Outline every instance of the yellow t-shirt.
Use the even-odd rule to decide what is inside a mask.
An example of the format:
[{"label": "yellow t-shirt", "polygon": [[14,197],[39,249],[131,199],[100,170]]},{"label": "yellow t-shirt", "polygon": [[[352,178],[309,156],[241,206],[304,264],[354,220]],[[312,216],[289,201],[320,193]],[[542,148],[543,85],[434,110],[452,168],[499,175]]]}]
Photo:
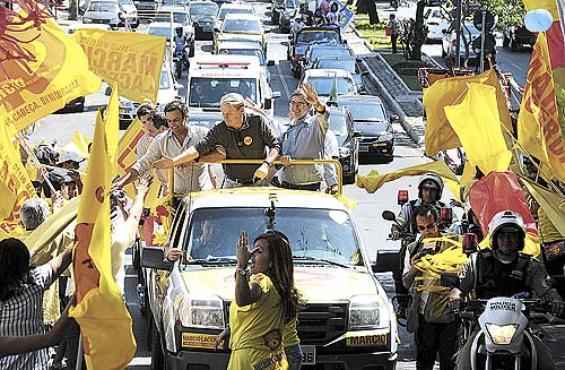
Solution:
[{"label": "yellow t-shirt", "polygon": [[229,346],[232,351],[228,366],[228,370],[284,370],[288,368],[282,345],[282,331],[283,327],[281,299],[269,276],[262,274],[251,275],[250,284],[254,283],[259,285],[262,291],[260,299],[255,303],[240,307],[233,301],[230,306],[230,341]]},{"label": "yellow t-shirt", "polygon": [[300,344],[300,340],[298,336],[297,329],[297,318],[294,318],[294,319],[287,323],[284,328],[283,333],[283,346],[288,347]]}]

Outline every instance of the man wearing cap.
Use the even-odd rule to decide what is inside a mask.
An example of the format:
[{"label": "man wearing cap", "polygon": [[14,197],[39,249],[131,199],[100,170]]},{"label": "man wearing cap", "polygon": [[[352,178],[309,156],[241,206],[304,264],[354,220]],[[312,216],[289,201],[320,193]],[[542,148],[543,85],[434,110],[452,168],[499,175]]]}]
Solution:
[{"label": "man wearing cap", "polygon": [[223,165],[225,176],[223,187],[228,188],[252,185],[266,177],[273,161],[278,157],[280,148],[279,143],[272,129],[262,116],[245,112],[246,102],[240,94],[230,93],[223,96],[220,102],[220,107],[223,114],[224,120],[213,127],[201,141],[189,148],[181,154],[173,157],[165,158],[155,163],[156,168],[167,168],[190,163],[202,156],[217,150],[224,152],[226,159],[264,159],[263,163],[259,165]]},{"label": "man wearing cap", "polygon": [[[184,104],[178,101],[174,101],[167,104],[164,109],[165,115],[169,129],[165,132],[157,136],[151,144],[144,155],[131,167],[127,173],[116,181],[115,187],[120,188],[134,181],[147,173],[154,164],[160,159],[173,157],[179,155],[184,151],[202,140],[206,134],[206,128],[194,126],[187,126],[187,117],[188,113]],[[183,195],[193,191],[200,191],[208,175],[205,166],[197,164],[174,168],[174,186],[173,193]]]},{"label": "man wearing cap", "polygon": [[[327,108],[319,99],[317,94],[310,84],[304,84],[291,95],[289,111],[290,126],[281,138],[282,155],[281,160],[288,163],[289,159],[323,159],[327,157],[331,157],[331,153],[325,153],[328,146],[329,113]],[[310,165],[293,165],[284,167],[278,174],[280,184],[283,188],[302,190],[320,190],[322,177],[320,166]],[[322,173],[330,192],[337,193],[337,180],[332,166],[327,166]],[[317,113],[311,115],[312,109]]]}]

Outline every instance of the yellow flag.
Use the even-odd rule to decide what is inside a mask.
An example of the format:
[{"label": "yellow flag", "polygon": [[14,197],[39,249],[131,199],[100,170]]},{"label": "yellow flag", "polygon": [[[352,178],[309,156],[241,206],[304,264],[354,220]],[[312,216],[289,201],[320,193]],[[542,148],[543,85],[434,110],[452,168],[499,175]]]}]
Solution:
[{"label": "yellow flag", "polygon": [[427,120],[425,132],[425,151],[427,155],[434,155],[442,150],[453,149],[461,146],[461,142],[449,123],[444,110],[445,106],[455,105],[461,103],[465,97],[469,83],[479,83],[493,86],[496,90],[496,101],[501,122],[508,131],[511,131],[512,127],[510,116],[508,111],[504,94],[499,85],[498,79],[494,70],[490,70],[479,75],[473,76],[461,76],[443,79],[435,82],[431,87],[427,88],[424,94],[424,103]]},{"label": "yellow flag", "polygon": [[32,123],[64,107],[65,104],[75,98],[96,92],[100,87],[100,79],[89,71],[86,56],[78,44],[67,36],[51,17],[46,16],[42,3],[38,2],[36,8],[28,9],[29,17],[24,22],[23,11],[19,14],[2,14],[4,24],[0,33],[0,44],[5,41],[4,47],[8,54],[1,52],[0,65],[0,101],[8,113],[7,122],[18,130],[24,129]]},{"label": "yellow flag", "polygon": [[[565,140],[561,126],[560,119],[565,123],[564,112],[559,108],[556,96],[556,85],[554,79],[555,71],[552,72],[547,39],[545,33],[540,33],[531,56],[527,79],[518,119],[518,142],[521,148],[541,161],[544,170],[561,181],[565,181]],[[561,88],[562,99],[565,100],[565,89]],[[561,86],[565,85],[564,80]]]},{"label": "yellow flag", "polygon": [[[110,198],[111,180],[115,172],[111,159],[111,143],[117,135],[117,127],[109,122],[104,122],[98,112],[92,148],[88,164],[88,168],[77,216],[76,238],[77,242],[73,264],[76,287],[76,304],[70,311],[70,316],[75,318],[79,324],[84,341],[84,352],[88,369],[124,369],[132,359],[136,349],[136,345],[132,330],[132,320],[122,298],[121,292],[112,276],[111,243]],[[110,111],[107,116],[112,116]]]},{"label": "yellow flag", "polygon": [[470,83],[464,100],[459,104],[445,107],[445,114],[463,146],[467,158],[472,165],[477,165],[482,172],[486,175],[492,171],[506,171],[512,158],[512,154],[506,145],[501,126],[497,105],[495,88],[484,84]]},{"label": "yellow flag", "polygon": [[529,192],[538,203],[557,230],[561,235],[565,236],[565,199],[557,194],[546,189],[528,180],[523,179],[522,183],[526,186]]},{"label": "yellow flag", "polygon": [[76,153],[85,159],[88,158],[88,147],[90,142],[80,131],[75,131],[69,143],[63,147],[64,150],[71,151]]},{"label": "yellow flag", "polygon": [[81,45],[87,56],[90,69],[105,81],[114,86],[119,86],[121,96],[137,102],[149,101],[156,102],[160,83],[160,79],[165,50],[165,38],[139,33],[109,31],[90,29],[83,29],[76,32],[73,36],[77,42]]},{"label": "yellow flag", "polygon": [[[136,148],[139,141],[144,135],[143,128],[140,121],[136,118],[132,122],[125,133],[121,138],[118,145],[118,153],[116,158],[118,174],[122,176],[126,173],[131,166],[136,162],[137,158]],[[135,195],[134,185],[130,184],[124,189],[128,194],[132,199]]]},{"label": "yellow flag", "polygon": [[375,170],[371,171],[367,176],[358,176],[356,184],[359,188],[363,188],[370,193],[374,193],[387,182],[393,181],[405,176],[412,176],[421,175],[429,172],[434,173],[443,178],[443,179],[455,198],[459,199],[460,194],[459,183],[457,177],[449,167],[442,161],[436,161],[405,168],[381,175]]},{"label": "yellow flag", "polygon": [[23,230],[20,220],[19,211],[24,201],[36,195],[36,193],[26,169],[22,164],[19,152],[11,141],[14,133],[9,130],[5,120],[5,115],[0,108],[0,209],[0,231],[4,236],[11,235],[22,234]]}]

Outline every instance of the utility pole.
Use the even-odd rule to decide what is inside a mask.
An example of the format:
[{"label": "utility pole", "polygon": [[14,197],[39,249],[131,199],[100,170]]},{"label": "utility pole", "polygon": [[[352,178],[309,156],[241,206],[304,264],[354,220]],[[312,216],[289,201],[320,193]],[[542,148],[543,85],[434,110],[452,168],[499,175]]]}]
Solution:
[{"label": "utility pole", "polygon": [[484,72],[485,51],[485,47],[486,27],[486,11],[484,8],[481,13],[482,13],[482,20],[481,35],[481,39],[480,60],[480,73]]},{"label": "utility pole", "polygon": [[456,0],[455,19],[456,41],[456,56],[455,54],[456,62],[456,67],[460,69],[461,63],[460,58],[461,40],[461,36],[462,26],[461,22],[462,14],[462,0]]}]

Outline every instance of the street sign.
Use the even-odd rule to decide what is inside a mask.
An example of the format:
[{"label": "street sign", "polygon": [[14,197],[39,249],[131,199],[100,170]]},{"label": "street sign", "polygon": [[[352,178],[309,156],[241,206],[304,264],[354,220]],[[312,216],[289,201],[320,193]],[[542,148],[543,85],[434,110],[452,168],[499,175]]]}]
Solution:
[{"label": "street sign", "polygon": [[[473,23],[479,32],[482,28],[482,11],[479,10],[474,12],[473,17]],[[486,17],[485,22],[487,31],[488,30],[490,30],[495,26],[496,20],[495,16],[491,13],[487,11],[486,12]]]}]

